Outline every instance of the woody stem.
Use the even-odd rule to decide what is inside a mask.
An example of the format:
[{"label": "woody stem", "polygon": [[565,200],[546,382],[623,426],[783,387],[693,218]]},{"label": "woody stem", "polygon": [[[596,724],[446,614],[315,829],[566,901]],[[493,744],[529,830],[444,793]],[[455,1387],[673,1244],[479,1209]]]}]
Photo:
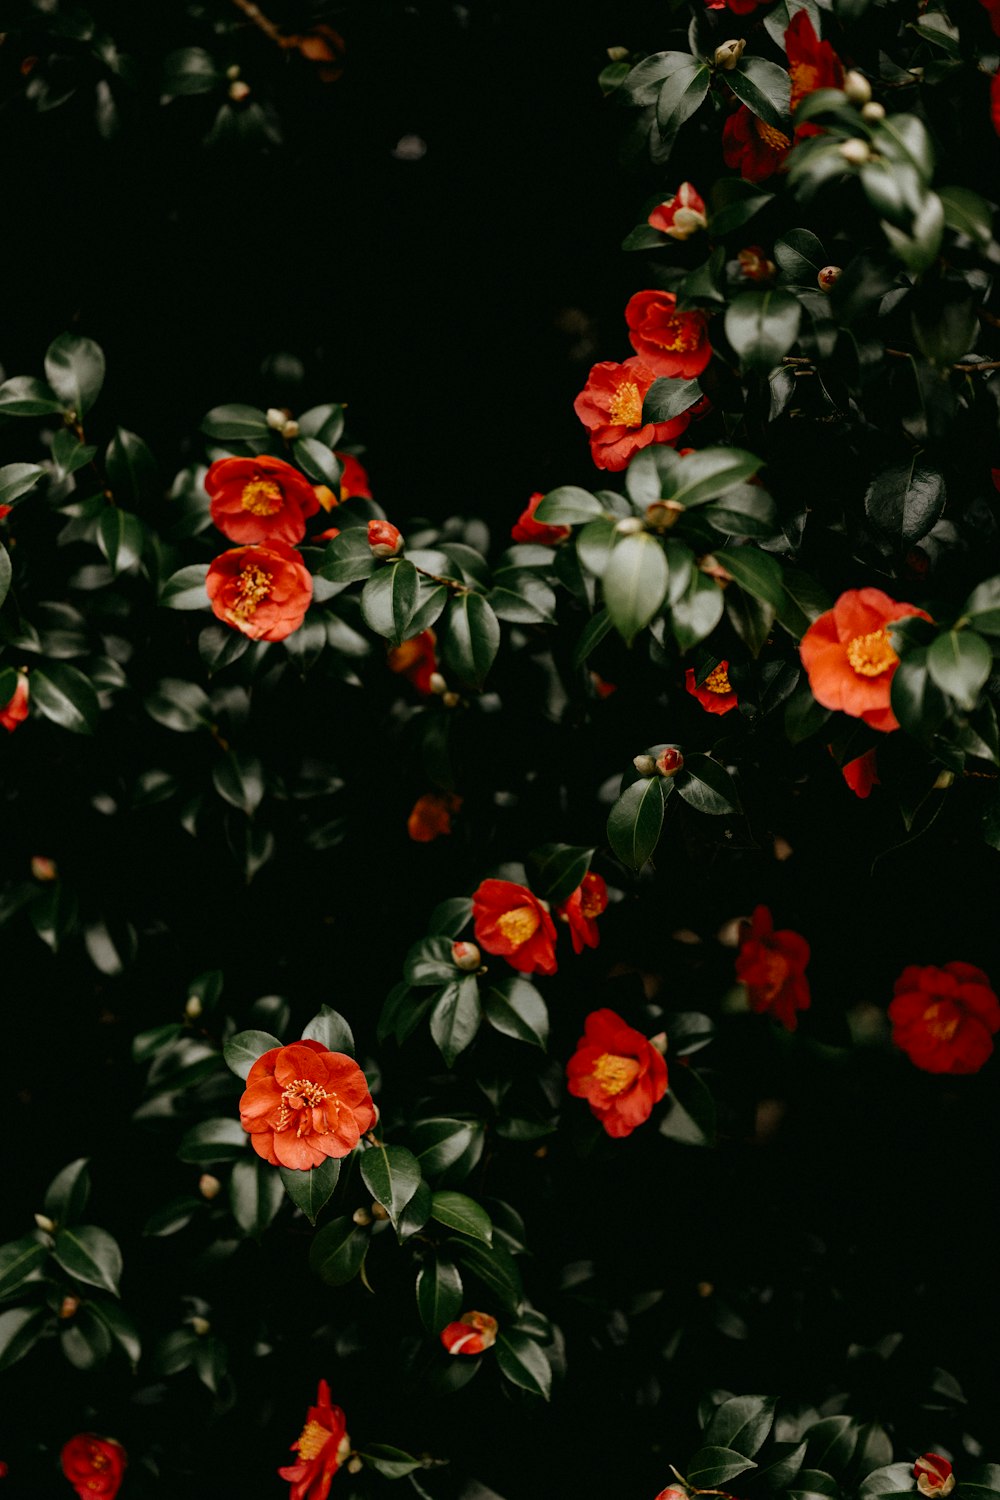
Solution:
[{"label": "woody stem", "polygon": [[292,44],[289,40],[282,36],[278,28],[259,8],[252,0],[233,0],[233,2],[242,13],[272,41],[277,45],[284,48]]}]

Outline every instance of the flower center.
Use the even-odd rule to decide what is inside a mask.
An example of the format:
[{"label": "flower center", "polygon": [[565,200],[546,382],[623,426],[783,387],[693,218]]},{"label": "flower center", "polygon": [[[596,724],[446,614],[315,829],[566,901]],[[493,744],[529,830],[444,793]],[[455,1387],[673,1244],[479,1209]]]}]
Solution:
[{"label": "flower center", "polygon": [[817,89],[820,84],[820,69],[814,64],[799,61],[789,64],[789,72],[791,79],[791,91],[793,107],[801,98]]},{"label": "flower center", "polygon": [[629,380],[620,383],[609,401],[608,412],[612,425],[622,425],[628,427],[635,427],[641,425],[642,411],[642,399],[637,385]]},{"label": "flower center", "polygon": [[497,925],[504,938],[516,946],[521,946],[531,938],[539,927],[540,919],[534,907],[522,906],[502,914],[498,919]]},{"label": "flower center", "polygon": [[108,1466],[109,1461],[105,1453],[95,1445],[91,1444],[89,1451],[89,1457],[91,1465],[94,1469],[100,1471]]},{"label": "flower center", "polygon": [[720,664],[704,679],[702,686],[714,694],[723,695],[731,693],[732,689],[726,667]]},{"label": "flower center", "polygon": [[892,645],[887,631],[883,628],[877,631],[855,637],[848,642],[846,653],[850,665],[857,675],[868,677],[875,677],[895,667],[899,659]]},{"label": "flower center", "polygon": [[935,1002],[925,1010],[923,1017],[928,1032],[935,1040],[947,1042],[953,1038],[960,1024],[960,1017],[954,1007],[947,1003]]},{"label": "flower center", "polygon": [[599,892],[588,892],[585,886],[582,894],[580,908],[582,915],[588,919],[593,919],[602,914],[605,909]]},{"label": "flower center", "polygon": [[767,124],[756,116],[753,122],[757,133],[762,142],[772,151],[781,152],[788,150],[791,144],[789,138],[776,128]]},{"label": "flower center", "polygon": [[279,1133],[287,1129],[294,1114],[298,1115],[297,1135],[301,1136],[311,1130],[311,1110],[318,1107],[328,1099],[334,1096],[312,1081],[304,1079],[295,1079],[283,1090],[278,1121],[274,1128]]},{"label": "flower center", "polygon": [[591,1077],[598,1085],[605,1097],[616,1097],[633,1083],[640,1070],[640,1066],[637,1060],[606,1053],[599,1057],[594,1065]]},{"label": "flower center", "polygon": [[243,489],[241,499],[242,508],[256,516],[271,516],[283,507],[283,493],[278,484],[270,480],[256,479],[247,483]]},{"label": "flower center", "polygon": [[772,999],[779,993],[789,975],[789,964],[785,957],[777,951],[764,948],[757,954],[757,960],[764,972],[763,982],[754,984],[753,988],[768,999]]},{"label": "flower center", "polygon": [[252,562],[243,568],[235,585],[236,601],[232,607],[231,613],[238,618],[247,619],[255,613],[258,606],[271,593],[272,581],[270,575]]},{"label": "flower center", "polygon": [[330,1431],[315,1419],[310,1419],[306,1424],[298,1440],[297,1449],[300,1459],[310,1462],[316,1459],[321,1453],[332,1435]]},{"label": "flower center", "polygon": [[700,342],[700,329],[695,321],[686,317],[670,317],[665,319],[659,332],[660,337],[650,337],[650,342],[666,350],[685,352],[697,348]]}]

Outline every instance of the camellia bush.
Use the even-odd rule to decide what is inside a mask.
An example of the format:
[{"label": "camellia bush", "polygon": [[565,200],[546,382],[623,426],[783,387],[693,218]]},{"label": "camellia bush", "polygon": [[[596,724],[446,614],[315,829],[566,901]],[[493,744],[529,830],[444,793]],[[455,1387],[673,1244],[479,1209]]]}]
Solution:
[{"label": "camellia bush", "polygon": [[[614,1493],[642,1500],[877,1500],[904,1495],[1000,1500],[993,1321],[999,1312],[989,1216],[998,1135],[1000,695],[1000,294],[996,291],[1000,8],[986,0],[693,0],[663,8],[659,52],[611,46],[599,82],[635,180],[635,222],[590,229],[623,239],[633,291],[578,396],[580,472],[515,495],[499,529],[449,498],[428,518],[381,490],[342,402],[254,407],[226,389],[178,454],[158,452],[107,408],[104,352],[85,327],[62,333],[0,386],[0,766],[9,1182],[0,1266],[1,1480],[12,1495],[378,1497],[489,1500]],[[38,7],[24,24],[35,53],[20,85],[43,113],[127,70],[109,39],[55,26],[60,7]],[[194,47],[168,58],[169,98],[225,90],[215,136],[279,139],[275,110],[241,92],[219,55]],[[340,36],[328,26],[294,32],[239,4],[275,54],[338,77]]]}]

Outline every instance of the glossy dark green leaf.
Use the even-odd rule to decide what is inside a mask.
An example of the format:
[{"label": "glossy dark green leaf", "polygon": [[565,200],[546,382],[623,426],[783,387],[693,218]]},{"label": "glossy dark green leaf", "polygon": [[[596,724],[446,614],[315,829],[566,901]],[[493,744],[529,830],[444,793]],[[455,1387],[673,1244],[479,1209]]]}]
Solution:
[{"label": "glossy dark green leaf", "polygon": [[401,1214],[416,1192],[421,1182],[421,1165],[407,1148],[396,1146],[373,1145],[360,1154],[360,1167],[362,1179],[372,1196],[386,1211],[395,1229]]},{"label": "glossy dark green leaf", "polygon": [[545,1048],[548,1042],[549,1020],[547,1008],[541,995],[529,980],[519,977],[511,977],[485,987],[482,994],[482,1004],[487,1020],[494,1029],[507,1036]]},{"label": "glossy dark green leaf", "polygon": [[342,475],[342,466],[327,444],[314,437],[306,436],[299,436],[292,443],[292,458],[294,463],[312,480],[318,484],[323,484],[330,488],[335,495],[339,494]]},{"label": "glossy dark green leaf", "polygon": [[734,782],[728,771],[716,761],[704,754],[697,753],[686,755],[683,771],[673,779],[677,792],[689,805],[701,812],[714,815],[731,815],[741,812],[740,799]]},{"label": "glossy dark green leaf", "polygon": [[270,432],[264,412],[250,406],[239,404],[227,404],[212,409],[203,420],[200,430],[211,438],[221,440],[251,440],[268,438]]},{"label": "glossy dark green leaf", "polygon": [[725,333],[746,370],[768,370],[779,363],[795,344],[801,321],[802,307],[797,298],[788,291],[772,290],[739,293],[725,314]]},{"label": "glossy dark green leaf", "polygon": [[514,1385],[549,1400],[551,1395],[552,1371],[544,1352],[537,1342],[518,1329],[509,1329],[500,1331],[496,1345],[497,1362],[503,1376]]},{"label": "glossy dark green leaf", "polygon": [[785,593],[781,566],[776,559],[752,546],[720,549],[712,554],[726,569],[742,588],[777,611],[785,603]]},{"label": "glossy dark green leaf", "polygon": [[721,237],[743,227],[773,199],[774,195],[760,186],[736,177],[724,177],[715,182],[711,193],[712,211],[710,218],[710,228],[714,237]]},{"label": "glossy dark green leaf", "polygon": [[939,195],[943,208],[946,226],[970,238],[981,248],[988,248],[992,239],[992,223],[993,215],[991,205],[977,193],[967,187],[953,186],[939,189]]},{"label": "glossy dark green leaf", "polygon": [[618,538],[615,519],[609,517],[601,517],[585,525],[577,535],[577,547],[578,555],[583,566],[596,577],[603,576]]},{"label": "glossy dark green leaf", "polygon": [[462,1308],[463,1285],[459,1271],[451,1257],[443,1250],[428,1254],[421,1266],[416,1279],[416,1296],[418,1312],[424,1327],[429,1334],[436,1335],[449,1323],[456,1320]]},{"label": "glossy dark green leaf", "polygon": [[155,721],[167,728],[180,733],[194,732],[210,727],[212,722],[211,706],[207,695],[198,684],[181,678],[163,678],[144,701],[146,710]]},{"label": "glossy dark green leaf", "polygon": [[237,1033],[224,1043],[223,1056],[227,1065],[236,1076],[246,1079],[253,1065],[259,1057],[269,1050],[280,1048],[281,1042],[269,1033],[259,1030],[248,1029]]},{"label": "glossy dark green leaf", "polygon": [[214,765],[212,771],[213,785],[223,800],[250,816],[257,810],[264,796],[265,790],[263,767],[257,757],[243,751],[229,750]]},{"label": "glossy dark green leaf", "polygon": [[577,669],[583,666],[591,654],[613,628],[613,623],[607,609],[602,608],[593,615],[584,628],[573,654],[573,664]]},{"label": "glossy dark green leaf", "polygon": [[313,1225],[336,1188],[342,1164],[340,1159],[328,1157],[317,1166],[307,1170],[297,1170],[284,1167],[277,1168],[280,1180],[288,1196],[296,1207],[302,1211]]},{"label": "glossy dark green leaf", "polygon": [[329,1286],[341,1286],[351,1281],[361,1268],[369,1243],[369,1232],[355,1223],[351,1217],[343,1216],[334,1220],[314,1236],[309,1251],[310,1268]]},{"label": "glossy dark green leaf", "polygon": [[444,1117],[435,1117],[420,1121],[411,1130],[409,1139],[412,1151],[420,1162],[424,1176],[429,1178],[442,1173],[460,1161],[472,1147],[477,1136],[482,1137],[482,1127],[480,1123]]},{"label": "glossy dark green leaf", "polygon": [[698,401],[702,394],[699,381],[665,377],[657,377],[649,388],[643,401],[642,416],[643,423],[666,423],[685,412]]},{"label": "glossy dark green leaf", "polygon": [[412,563],[402,560],[381,568],[368,580],[361,596],[361,609],[364,620],[371,629],[388,640],[391,645],[398,645],[411,634],[410,621],[417,604],[418,594],[418,575]]},{"label": "glossy dark green leaf", "polygon": [[50,1322],[53,1316],[47,1307],[17,1307],[0,1313],[0,1370],[8,1368],[30,1351]]},{"label": "glossy dark green leaf", "polygon": [[620,537],[605,568],[602,580],[604,602],[614,625],[627,643],[631,644],[638,632],[646,626],[662,606],[667,593],[668,567],[663,548],[653,536],[643,531]]},{"label": "glossy dark green leaf", "polygon": [[467,974],[458,979],[454,979],[445,986],[435,1003],[430,1020],[431,1035],[447,1067],[451,1068],[458,1057],[473,1041],[478,1031],[482,1014],[477,980],[473,974]]},{"label": "glossy dark green leaf", "polygon": [[79,669],[64,662],[49,661],[32,670],[30,677],[31,702],[44,716],[62,727],[75,733],[93,733],[97,727],[100,711],[97,695],[92,684]]},{"label": "glossy dark green leaf", "polygon": [[539,503],[534,518],[541,523],[555,525],[571,525],[582,524],[603,514],[603,507],[598,499],[589,492],[575,486],[563,486],[547,493]]},{"label": "glossy dark green leaf", "polygon": [[246,1235],[259,1239],[280,1208],[284,1196],[282,1182],[275,1169],[256,1156],[251,1160],[240,1160],[234,1163],[229,1182],[229,1201],[234,1218]]},{"label": "glossy dark green leaf", "polygon": [[657,122],[661,133],[665,138],[673,135],[688,118],[699,108],[709,89],[712,75],[710,67],[702,60],[678,53],[673,55],[678,60],[662,83],[657,98]]},{"label": "glossy dark green leaf", "polygon": [[975,707],[980,693],[992,672],[993,658],[991,649],[982,636],[966,629],[941,632],[927,651],[927,665],[932,679],[942,691],[951,695],[963,708],[970,710]]},{"label": "glossy dark green leaf", "polygon": [[328,1051],[342,1053],[354,1057],[355,1045],[352,1030],[345,1017],[330,1006],[323,1005],[318,1013],[307,1023],[302,1032],[302,1039],[319,1041]]},{"label": "glossy dark green leaf", "polygon": [[430,1216],[438,1222],[455,1231],[490,1246],[493,1242],[493,1226],[490,1217],[481,1206],[465,1194],[451,1190],[439,1190],[432,1195]]},{"label": "glossy dark green leaf", "polygon": [[[835,1415],[823,1419],[808,1429],[803,1435],[807,1442],[806,1461],[810,1468],[832,1475],[834,1479],[844,1470],[854,1454],[858,1433],[857,1425],[851,1416]],[[803,1483],[807,1469],[799,1476],[798,1485],[805,1487]]]},{"label": "glossy dark green leaf", "polygon": [[238,1119],[227,1117],[218,1117],[201,1121],[186,1132],[178,1148],[178,1155],[181,1161],[198,1164],[238,1160],[249,1146],[249,1137],[244,1131]]},{"label": "glossy dark green leaf", "polygon": [[478,688],[482,687],[496,657],[500,642],[500,627],[493,609],[482,595],[472,592],[453,598],[448,607],[442,653],[444,663],[465,685]]},{"label": "glossy dark green leaf", "polygon": [[87,1158],[78,1158],[62,1169],[51,1182],[45,1194],[42,1207],[45,1214],[59,1225],[70,1225],[78,1221],[83,1213],[89,1198],[91,1184]]},{"label": "glossy dark green leaf", "polygon": [[0,1297],[6,1297],[34,1276],[48,1256],[48,1246],[39,1238],[29,1235],[0,1246]]},{"label": "glossy dark green leaf", "polygon": [[122,1255],[116,1240],[105,1230],[96,1226],[79,1225],[58,1229],[52,1254],[60,1267],[76,1280],[104,1289],[117,1296],[122,1269]]},{"label": "glossy dark green leaf", "polygon": [[519,1310],[524,1294],[523,1284],[518,1266],[512,1255],[503,1247],[496,1243],[491,1247],[480,1244],[469,1244],[452,1242],[463,1270],[475,1276],[500,1302],[507,1312],[515,1313]]},{"label": "glossy dark green leaf", "polygon": [[209,603],[205,587],[205,581],[208,569],[208,564],[194,564],[180,569],[166,580],[160,593],[159,602],[162,606],[179,610],[206,609]]},{"label": "glossy dark green leaf", "polygon": [[727,73],[726,80],[736,95],[751,111],[768,125],[789,135],[790,81],[787,69],[757,56],[750,55],[742,57],[736,68]]},{"label": "glossy dark green leaf", "polygon": [[138,517],[116,506],[108,506],[101,515],[98,522],[98,542],[112,571],[116,575],[133,567],[140,561],[145,543],[145,530]]},{"label": "glossy dark green leaf", "polygon": [[742,1454],[723,1445],[706,1445],[697,1452],[687,1465],[685,1479],[690,1486],[700,1490],[717,1488],[738,1475],[756,1467],[755,1463]]},{"label": "glossy dark green leaf", "polygon": [[656,776],[651,778],[641,778],[627,787],[610,812],[607,827],[609,843],[615,854],[630,868],[637,870],[651,857],[659,840],[665,807],[664,781]]},{"label": "glossy dark green leaf", "polygon": [[544,844],[529,852],[527,863],[531,877],[531,887],[535,894],[555,904],[565,901],[581,883],[588,871],[595,851],[591,848],[564,844]]},{"label": "glossy dark green leaf", "polygon": [[749,1458],[753,1458],[761,1448],[772,1427],[777,1403],[776,1398],[763,1396],[735,1396],[719,1404],[705,1431],[706,1443],[728,1448]]},{"label": "glossy dark green leaf", "polygon": [[0,414],[13,417],[49,415],[63,412],[63,403],[47,383],[30,377],[13,377],[0,385]]},{"label": "glossy dark green leaf", "polygon": [[35,486],[45,472],[40,466],[28,463],[11,463],[0,467],[0,505],[11,505]]},{"label": "glossy dark green leaf", "polygon": [[368,1444],[364,1452],[359,1453],[362,1462],[383,1477],[390,1480],[402,1478],[423,1466],[423,1462],[402,1450],[383,1444]]},{"label": "glossy dark green leaf", "polygon": [[865,496],[865,511],[879,529],[891,536],[899,547],[914,543],[927,534],[941,516],[946,500],[944,479],[938,471],[927,466],[915,456],[902,462],[895,463],[880,471],[871,482]]},{"label": "glossy dark green leaf", "polygon": [[714,1146],[716,1138],[716,1108],[714,1099],[702,1076],[690,1067],[683,1068],[675,1067],[669,1071],[670,1088],[667,1098],[667,1107],[659,1126],[661,1134],[683,1145],[702,1147]]}]

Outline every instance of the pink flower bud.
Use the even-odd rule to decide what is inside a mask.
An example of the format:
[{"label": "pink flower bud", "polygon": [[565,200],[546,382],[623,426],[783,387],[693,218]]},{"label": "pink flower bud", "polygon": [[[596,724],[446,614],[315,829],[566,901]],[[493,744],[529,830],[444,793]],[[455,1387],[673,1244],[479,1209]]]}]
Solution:
[{"label": "pink flower bud", "polygon": [[50,882],[58,879],[58,870],[54,861],[44,856],[33,856],[30,863],[31,875],[37,880],[43,882]]},{"label": "pink flower bud", "polygon": [[663,777],[672,777],[682,770],[684,765],[684,757],[678,746],[666,746],[655,761],[655,769]]},{"label": "pink flower bud", "polygon": [[817,275],[817,283],[821,291],[830,292],[842,273],[842,267],[830,265],[821,269]]},{"label": "pink flower bud", "polygon": [[401,551],[404,544],[402,535],[396,527],[386,520],[369,520],[367,529],[369,546],[376,557],[387,558],[397,555]]},{"label": "pink flower bud", "polygon": [[467,972],[472,972],[478,969],[481,965],[482,960],[480,951],[476,944],[468,941],[454,941],[451,950],[453,960],[457,967]]}]

